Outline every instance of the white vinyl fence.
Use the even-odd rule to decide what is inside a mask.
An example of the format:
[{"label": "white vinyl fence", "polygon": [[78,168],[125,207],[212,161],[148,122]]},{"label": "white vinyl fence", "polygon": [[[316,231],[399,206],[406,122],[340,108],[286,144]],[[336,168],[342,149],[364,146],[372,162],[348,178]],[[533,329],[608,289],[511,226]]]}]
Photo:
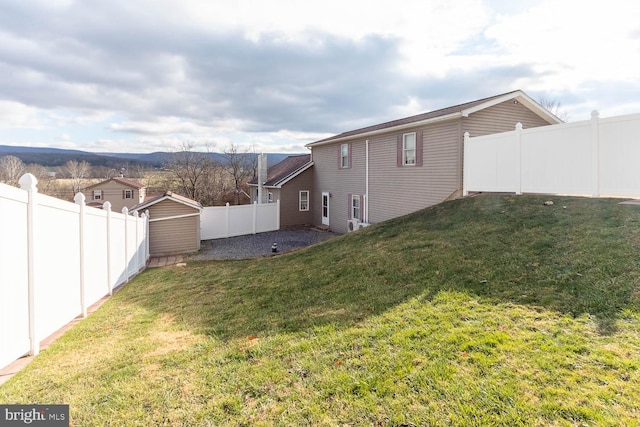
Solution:
[{"label": "white vinyl fence", "polygon": [[39,194],[36,187],[37,181],[30,173],[20,179],[21,190],[0,183],[0,369],[27,353],[37,355],[41,341],[78,316],[86,316],[88,307],[106,295],[110,295],[115,287],[127,281],[145,267],[148,259],[148,222],[145,214],[141,217],[128,215],[125,208],[122,213],[111,212],[107,201],[103,210],[85,206],[83,194],[77,194],[74,203]]},{"label": "white vinyl fence", "polygon": [[201,214],[201,239],[205,240],[223,238],[278,230],[280,227],[280,203],[279,200],[275,203],[232,206],[228,205],[219,207],[205,207]]},{"label": "white vinyl fence", "polygon": [[518,123],[515,131],[471,138],[466,132],[464,139],[464,158],[463,195],[477,191],[492,192],[537,193],[605,197],[640,198],[640,114],[629,115],[603,119],[594,110],[591,120],[525,129]]}]

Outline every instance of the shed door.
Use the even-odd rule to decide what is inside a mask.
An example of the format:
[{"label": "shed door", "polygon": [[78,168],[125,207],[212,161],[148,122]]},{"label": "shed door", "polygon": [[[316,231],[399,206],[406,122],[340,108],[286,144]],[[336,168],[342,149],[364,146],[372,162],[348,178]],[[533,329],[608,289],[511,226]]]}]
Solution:
[{"label": "shed door", "polygon": [[322,224],[325,225],[329,226],[329,200],[330,196],[328,192],[323,192],[322,195]]}]

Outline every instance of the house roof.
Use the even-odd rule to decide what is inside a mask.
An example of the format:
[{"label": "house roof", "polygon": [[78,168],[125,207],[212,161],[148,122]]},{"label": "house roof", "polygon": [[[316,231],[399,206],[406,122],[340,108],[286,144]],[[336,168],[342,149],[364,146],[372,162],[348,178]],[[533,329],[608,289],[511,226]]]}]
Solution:
[{"label": "house roof", "polygon": [[441,109],[404,118],[378,124],[346,132],[305,145],[310,147],[372,135],[395,129],[399,130],[405,128],[427,124],[433,122],[453,119],[461,117],[466,117],[470,114],[503,102],[516,98],[534,112],[551,124],[563,123],[562,121],[520,90],[514,91],[477,100]]},{"label": "house roof", "polygon": [[183,196],[167,191],[167,192],[147,198],[144,202],[133,207],[130,211],[140,211],[145,209],[150,206],[165,200],[172,200],[179,203],[201,210],[203,206],[198,202]]},{"label": "house roof", "polygon": [[145,188],[145,185],[134,179],[119,177],[115,177],[92,185],[85,188],[87,190],[94,188],[110,181],[114,181],[121,184],[137,189]]},{"label": "house roof", "polygon": [[[279,187],[306,170],[313,165],[310,154],[306,154],[302,155],[295,155],[289,156],[280,162],[267,169],[267,179],[263,185],[269,187]],[[257,177],[249,182],[249,185],[258,185]]]}]

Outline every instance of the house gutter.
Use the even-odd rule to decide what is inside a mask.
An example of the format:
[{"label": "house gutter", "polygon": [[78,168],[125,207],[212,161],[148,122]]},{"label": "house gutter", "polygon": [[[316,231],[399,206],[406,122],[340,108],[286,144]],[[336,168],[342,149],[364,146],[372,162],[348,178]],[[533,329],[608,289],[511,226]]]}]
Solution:
[{"label": "house gutter", "polygon": [[369,142],[368,138],[365,142],[365,190],[364,205],[365,203],[364,210],[364,222],[367,223],[369,222]]}]

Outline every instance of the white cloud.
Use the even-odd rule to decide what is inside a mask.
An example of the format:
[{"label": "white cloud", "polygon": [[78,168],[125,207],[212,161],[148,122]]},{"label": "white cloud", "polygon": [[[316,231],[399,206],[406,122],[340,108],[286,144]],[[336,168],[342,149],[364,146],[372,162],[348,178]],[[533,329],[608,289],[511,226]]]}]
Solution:
[{"label": "white cloud", "polygon": [[305,152],[304,144],[336,133],[519,88],[533,96],[545,94],[562,102],[579,119],[593,108],[623,113],[637,108],[640,88],[636,82],[640,71],[636,58],[640,52],[640,3],[630,0],[611,0],[605,3],[577,1],[441,0],[369,0],[308,2],[297,0],[252,1],[156,0],[89,2],[30,0],[5,0],[0,18],[0,73],[10,84],[0,85],[0,128],[9,129],[0,140],[48,141],[57,145],[62,134],[68,135],[67,143],[98,151],[138,151],[165,150],[185,141],[224,147],[231,143],[252,145],[261,151]]},{"label": "white cloud", "polygon": [[20,128],[43,129],[47,127],[47,120],[43,117],[43,113],[39,109],[23,104],[23,103],[0,99],[0,128]]},{"label": "white cloud", "polygon": [[550,1],[546,0],[526,11],[509,16],[499,16],[495,25],[488,28],[484,34],[501,47],[503,57],[514,62],[534,64],[541,77],[528,81],[530,90],[560,91],[565,90],[579,91],[585,81],[605,79],[616,80],[635,79],[639,74],[637,55],[640,51],[638,40],[631,32],[640,28],[636,20],[640,13],[640,5],[637,1],[615,0],[604,2],[562,1]]}]

